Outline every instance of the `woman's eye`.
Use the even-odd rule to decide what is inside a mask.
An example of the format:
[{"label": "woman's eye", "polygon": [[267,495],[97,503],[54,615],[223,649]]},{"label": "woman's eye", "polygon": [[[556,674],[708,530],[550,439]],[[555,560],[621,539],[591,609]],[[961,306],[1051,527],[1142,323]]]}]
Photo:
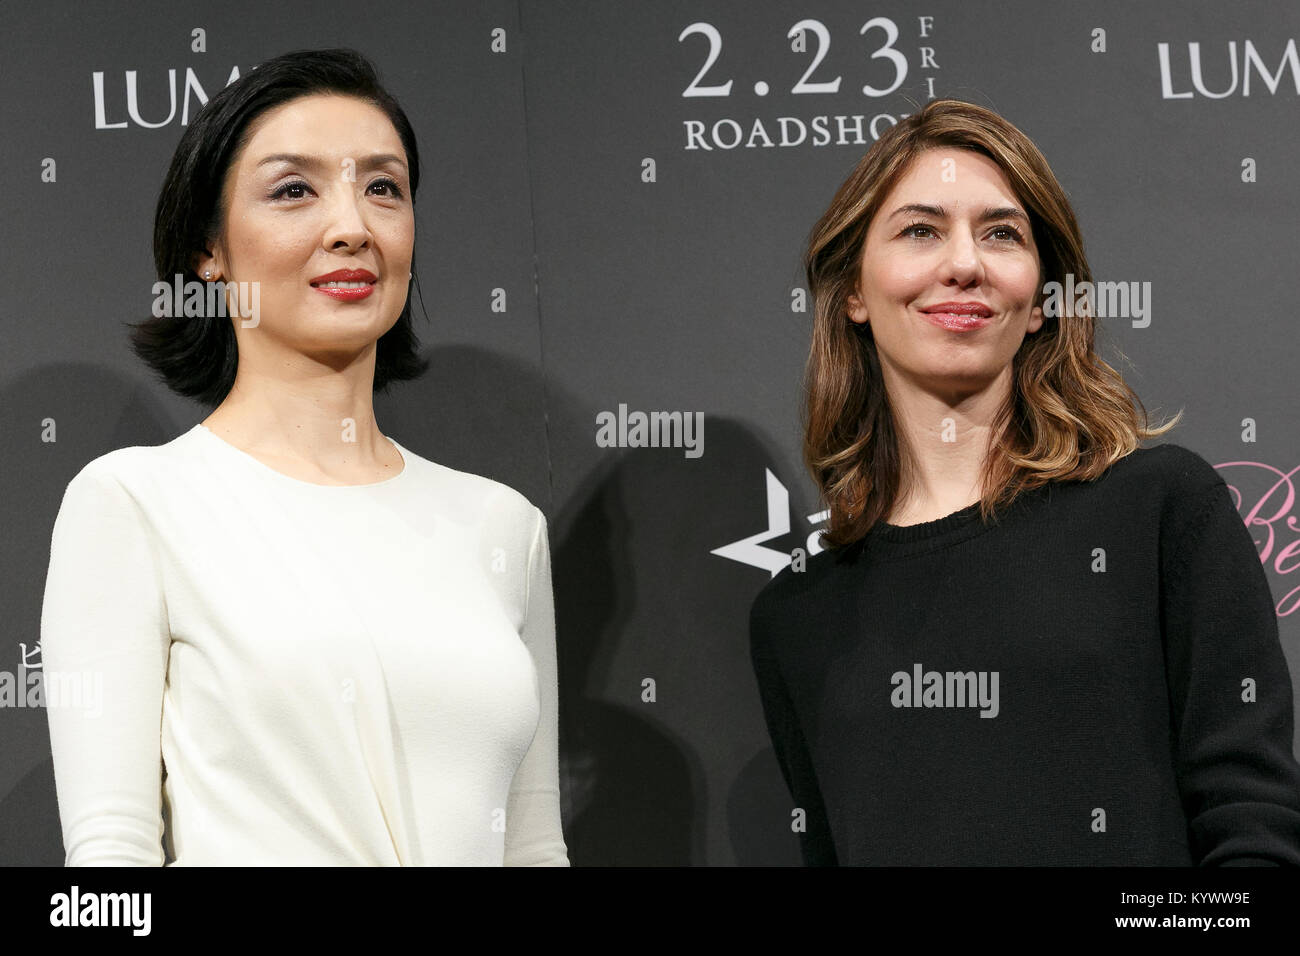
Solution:
[{"label": "woman's eye", "polygon": [[274,199],[284,198],[291,199],[301,199],[306,197],[304,191],[308,189],[307,185],[302,182],[290,182],[281,186],[272,193],[271,198]]},{"label": "woman's eye", "polygon": [[370,187],[372,189],[379,187],[387,190],[387,195],[393,198],[401,198],[403,194],[396,182],[391,179],[384,178],[375,181]]},{"label": "woman's eye", "polygon": [[[310,188],[305,182],[295,181],[281,185],[271,193],[272,200],[284,199],[290,201],[304,199],[311,192]],[[397,183],[391,179],[385,178],[374,181],[366,189],[373,195],[379,195],[391,198],[401,198],[403,194]]]},{"label": "woman's eye", "polygon": [[[1023,238],[1021,232],[1013,226],[1005,225],[994,228],[990,235],[996,236],[1002,241],[1020,242]],[[933,227],[922,223],[914,223],[905,228],[902,234],[922,238],[935,235]]]}]

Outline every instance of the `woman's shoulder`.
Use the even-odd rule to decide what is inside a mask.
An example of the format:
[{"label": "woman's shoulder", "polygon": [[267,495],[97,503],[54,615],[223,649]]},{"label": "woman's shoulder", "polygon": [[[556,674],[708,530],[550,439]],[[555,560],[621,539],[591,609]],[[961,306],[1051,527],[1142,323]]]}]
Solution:
[{"label": "woman's shoulder", "polygon": [[188,449],[193,442],[189,432],[157,445],[132,445],[111,450],[92,458],[84,464],[68,483],[68,488],[119,488],[128,492],[142,492],[145,487],[166,484],[161,479],[173,473],[188,457]]},{"label": "woman's shoulder", "polygon": [[797,552],[789,564],[775,575],[760,589],[751,606],[751,625],[766,623],[777,624],[789,620],[800,620],[807,614],[807,608],[831,597],[852,580],[851,570],[848,577],[837,573],[852,565],[860,550],[860,546],[851,545],[841,548],[823,550],[815,554],[805,555]]},{"label": "woman's shoulder", "polygon": [[1226,482],[1215,467],[1202,454],[1181,445],[1168,443],[1137,449],[1115,463],[1096,484],[1097,491],[1108,496],[1150,502],[1157,505],[1167,521],[1177,522],[1186,518],[1189,510],[1196,511],[1207,502],[1227,496]]},{"label": "woman's shoulder", "polygon": [[159,517],[167,512],[171,504],[192,494],[196,475],[185,465],[190,456],[185,449],[184,435],[159,445],[137,445],[122,447],[94,456],[77,470],[65,486],[55,521],[55,542],[71,535],[79,537],[78,547],[86,545],[86,536],[104,540],[116,537],[123,548],[125,539],[142,528],[156,528]]},{"label": "woman's shoulder", "polygon": [[1237,506],[1227,483],[1217,469],[1200,453],[1181,445],[1168,443],[1135,450],[1117,462],[1096,482],[1085,483],[1086,493],[1102,497],[1105,501],[1091,503],[1090,510],[1102,507],[1101,516],[1128,516],[1125,520],[1145,520],[1159,527],[1162,540],[1179,540],[1187,529],[1201,525],[1208,514],[1218,512],[1223,518],[1236,513]]},{"label": "woman's shoulder", "polygon": [[1184,493],[1202,491],[1223,483],[1223,479],[1206,458],[1197,452],[1181,445],[1170,443],[1162,444],[1137,449],[1111,467],[1115,470],[1124,472],[1133,479],[1149,481],[1155,479],[1172,490]]},{"label": "woman's shoulder", "polygon": [[399,443],[409,467],[415,468],[415,479],[452,513],[462,518],[502,520],[531,526],[536,521],[545,521],[543,514],[525,495],[504,482],[471,472],[457,469],[422,456]]}]

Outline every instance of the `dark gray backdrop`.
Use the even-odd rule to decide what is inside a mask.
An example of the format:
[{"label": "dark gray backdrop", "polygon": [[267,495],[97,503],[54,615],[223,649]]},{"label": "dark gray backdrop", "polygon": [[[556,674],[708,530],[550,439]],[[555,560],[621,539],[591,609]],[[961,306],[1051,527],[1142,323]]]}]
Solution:
[{"label": "dark gray backdrop", "polygon": [[[768,743],[747,654],[747,607],[778,561],[815,532],[816,495],[799,462],[798,404],[810,313],[794,311],[802,241],[877,129],[939,95],[991,106],[1036,140],[1072,198],[1098,279],[1152,283],[1151,325],[1104,321],[1098,347],[1157,413],[1187,412],[1168,439],[1200,451],[1239,490],[1245,517],[1280,477],[1300,469],[1295,305],[1300,8],[1288,3],[989,3],[490,0],[420,3],[204,4],[153,2],[114,5],[47,4],[10,10],[1,42],[5,255],[0,263],[3,376],[0,393],[3,634],[0,669],[15,674],[36,643],[51,527],[66,483],[87,461],[119,446],[168,442],[207,413],[164,390],[128,352],[123,322],[144,317],[151,301],[151,222],[158,188],[179,135],[187,69],[211,95],[231,74],[293,48],[350,45],[372,58],[417,128],[426,177],[417,206],[417,272],[430,323],[415,321],[433,366],[427,376],[376,399],[380,427],[420,455],[514,485],[550,519],[557,605],[565,827],[574,864],[797,863],[786,793]],[[0,708],[0,864],[62,862],[44,711]],[[1273,590],[1293,679],[1300,676],[1300,509],[1287,482],[1269,497],[1255,533]],[[680,448],[605,448],[596,443],[596,415],[628,409],[704,413],[704,455],[689,459]],[[137,71],[140,118],[158,124],[168,115],[168,70],[176,70],[177,110],[170,122],[148,129],[128,117],[125,73]],[[715,551],[763,532],[784,488],[785,531],[722,556]],[[103,73],[104,121],[126,127],[97,128],[94,73]],[[40,441],[44,420],[58,423],[58,443]],[[206,53],[191,52],[193,29],[206,30]],[[838,92],[792,90],[838,78]],[[779,145],[801,123],[809,132],[802,144]],[[683,96],[730,81],[727,95]],[[506,312],[491,310],[495,289],[506,290]],[[491,50],[493,30],[505,30],[506,51]],[[44,160],[55,160],[56,182],[42,181]],[[802,51],[788,33],[807,20]],[[655,680],[655,702],[641,699],[645,679]],[[1256,441],[1243,441],[1243,419],[1254,421]],[[832,141],[815,144],[818,121]]]}]

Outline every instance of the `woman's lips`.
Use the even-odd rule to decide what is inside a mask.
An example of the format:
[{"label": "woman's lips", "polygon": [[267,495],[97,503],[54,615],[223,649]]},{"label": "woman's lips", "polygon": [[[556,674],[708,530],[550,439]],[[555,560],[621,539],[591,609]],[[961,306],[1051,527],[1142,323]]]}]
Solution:
[{"label": "woman's lips", "polygon": [[935,325],[946,330],[956,332],[967,332],[977,330],[990,324],[992,318],[968,313],[930,311],[921,313],[926,320]]},{"label": "woman's lips", "polygon": [[367,298],[374,290],[374,282],[329,282],[311,286],[316,290],[340,301],[356,301]]}]

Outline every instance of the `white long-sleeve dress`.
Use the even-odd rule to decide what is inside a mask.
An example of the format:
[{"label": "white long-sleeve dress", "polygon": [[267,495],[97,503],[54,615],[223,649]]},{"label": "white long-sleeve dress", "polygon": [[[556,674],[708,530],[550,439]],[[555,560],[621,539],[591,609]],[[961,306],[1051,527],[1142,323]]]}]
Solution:
[{"label": "white long-sleeve dress", "polygon": [[197,425],[164,446],[123,448],[91,461],[69,484],[55,523],[41,624],[46,687],[78,683],[84,693],[46,702],[67,865],[567,865],[558,789],[556,649],[546,521],[540,511],[506,485],[438,465],[396,444],[405,468],[392,478],[365,485],[325,486],[290,478]]}]

